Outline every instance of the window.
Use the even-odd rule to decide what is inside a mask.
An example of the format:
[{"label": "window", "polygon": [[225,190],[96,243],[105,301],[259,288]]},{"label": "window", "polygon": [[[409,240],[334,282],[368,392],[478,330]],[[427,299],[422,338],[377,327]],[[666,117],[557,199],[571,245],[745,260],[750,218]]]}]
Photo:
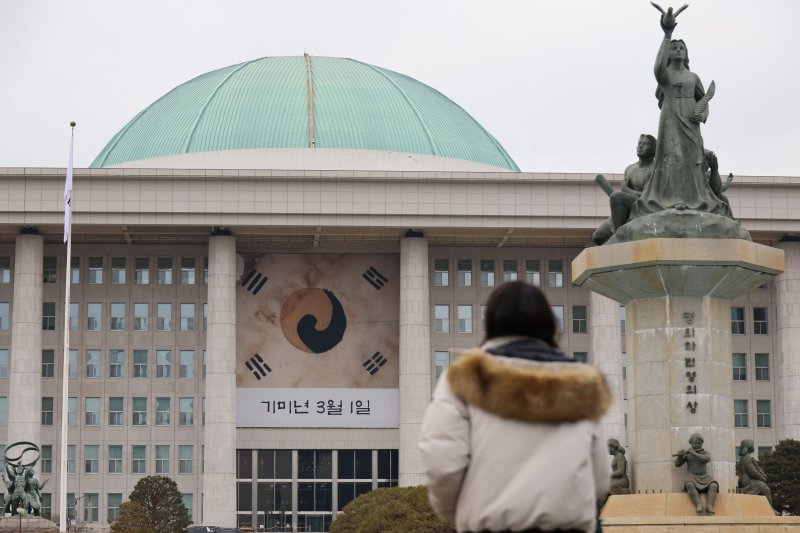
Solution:
[{"label": "window", "polygon": [[149,257],[136,257],[135,260],[135,278],[134,283],[140,285],[145,285],[149,284],[150,262]]},{"label": "window", "polygon": [[482,259],[480,262],[480,283],[481,287],[493,287],[495,284],[495,264],[494,260],[486,260]]},{"label": "window", "polygon": [[134,397],[132,400],[132,411],[133,415],[132,422],[132,426],[143,426],[147,425],[147,397]]},{"label": "window", "polygon": [[338,494],[338,509],[340,510],[351,501],[357,497],[372,490],[372,454],[371,450],[338,450],[338,457],[339,473]]},{"label": "window", "polygon": [[171,375],[171,352],[168,350],[158,350],[156,353],[156,378],[169,378]]},{"label": "window", "polygon": [[69,359],[68,364],[68,377],[71,378],[76,379],[78,375],[78,351],[70,349],[68,356]]},{"label": "window", "polygon": [[193,445],[179,445],[179,474],[193,474]]},{"label": "window", "polygon": [[769,381],[770,378],[769,373],[769,353],[755,353],[755,379],[758,381]]},{"label": "window", "polygon": [[124,423],[124,399],[121,397],[109,397],[109,418],[108,422],[109,426],[122,426]]},{"label": "window", "polygon": [[748,427],[748,400],[738,400],[734,399],[734,427],[741,428]]},{"label": "window", "polygon": [[40,515],[44,518],[49,520],[51,518],[52,510],[52,493],[41,493],[41,500]]},{"label": "window", "polygon": [[204,257],[204,284],[208,285],[208,257]]},{"label": "window", "polygon": [[8,331],[10,326],[10,307],[8,302],[0,302],[0,331]]},{"label": "window", "polygon": [[99,522],[99,495],[96,493],[85,493],[83,497],[83,505],[84,509],[83,518],[84,522]]},{"label": "window", "polygon": [[75,519],[77,518],[75,511],[75,505],[77,501],[74,493],[67,493],[67,512],[68,518]]},{"label": "window", "polygon": [[378,468],[378,488],[386,487],[397,486],[399,477],[398,470],[398,450],[377,450]]},{"label": "window", "polygon": [[80,283],[80,257],[72,257],[70,263],[70,274],[71,284],[76,285]]},{"label": "window", "polygon": [[112,277],[111,284],[126,284],[126,257],[111,257]]},{"label": "window", "polygon": [[207,350],[203,350],[202,353],[202,378],[204,379],[206,378],[207,362]]},{"label": "window", "polygon": [[43,259],[43,284],[52,284],[56,283],[57,277],[57,258],[45,256]]},{"label": "window", "polygon": [[731,307],[731,333],[735,335],[745,335],[745,307]]},{"label": "window", "polygon": [[[42,397],[41,404],[41,425],[46,426],[53,426],[53,418],[54,404],[53,397]],[[3,398],[5,406],[5,410],[7,413],[7,400]]]},{"label": "window", "polygon": [[0,284],[9,284],[10,282],[11,264],[10,257],[6,256],[0,258]]},{"label": "window", "polygon": [[563,287],[563,260],[549,260],[548,265],[548,283],[550,287]]},{"label": "window", "polygon": [[170,447],[167,445],[155,445],[155,474],[169,474],[169,461],[170,457],[169,450]]},{"label": "window", "polygon": [[755,335],[768,335],[767,314],[767,308],[763,307],[753,307],[753,327]]},{"label": "window", "polygon": [[481,305],[480,308],[480,331],[482,332],[486,332],[486,305]]},{"label": "window", "polygon": [[437,333],[449,333],[449,305],[435,305],[434,311],[435,319],[435,326],[434,331]]},{"label": "window", "polygon": [[765,455],[771,453],[772,453],[772,447],[770,446],[759,446],[757,449],[758,458],[760,459]]},{"label": "window", "polygon": [[756,405],[757,427],[762,428],[767,428],[771,427],[771,400],[756,400]]},{"label": "window", "polygon": [[179,398],[179,426],[193,426],[193,415],[194,409],[193,405],[194,399],[192,398]]},{"label": "window", "polygon": [[50,349],[46,349],[41,352],[42,356],[41,373],[41,378],[54,378],[55,356],[54,350]]},{"label": "window", "polygon": [[[330,481],[332,477],[332,452],[328,450],[298,450],[298,480],[308,480],[298,482],[298,508],[299,512],[310,511],[332,511],[332,485]],[[300,522],[304,519],[306,515],[299,515]],[[318,482],[323,480],[327,482]]]},{"label": "window", "polygon": [[156,422],[155,422],[157,426],[163,426],[170,425],[171,405],[171,399],[164,397],[156,398]]},{"label": "window", "polygon": [[101,354],[99,350],[86,350],[86,378],[99,378],[100,374]]},{"label": "window", "polygon": [[125,378],[125,354],[124,350],[113,349],[109,351],[109,378]]},{"label": "window", "polygon": [[440,286],[440,287],[449,285],[449,259],[434,259],[434,286]]},{"label": "window", "polygon": [[147,331],[149,327],[149,303],[133,303],[134,319],[134,331]]},{"label": "window", "polygon": [[84,451],[85,473],[99,473],[99,445],[84,445]]},{"label": "window", "polygon": [[158,269],[158,285],[168,285],[172,284],[172,257],[160,257],[157,259]]},{"label": "window", "polygon": [[557,325],[557,333],[564,333],[564,326],[563,322],[564,318],[564,307],[561,305],[555,305],[551,307],[554,315],[556,319]]},{"label": "window", "polygon": [[7,379],[8,377],[9,364],[8,357],[8,349],[0,349],[0,379]]},{"label": "window", "polygon": [[208,310],[208,305],[207,303],[203,303],[202,314],[203,312],[202,323],[202,331],[206,331],[207,330]]},{"label": "window", "polygon": [[194,331],[195,327],[195,305],[182,303],[180,306],[180,327],[181,331]]},{"label": "window", "polygon": [[621,356],[622,370],[622,376],[623,380],[627,380],[627,364],[628,366],[627,358],[627,354],[626,352],[622,352]]},{"label": "window", "polygon": [[746,364],[746,353],[733,353],[732,357],[733,375],[733,381],[744,381],[747,379]]},{"label": "window", "polygon": [[457,305],[458,327],[458,333],[472,333],[473,328],[472,323],[472,305]]},{"label": "window", "polygon": [[461,287],[468,287],[472,286],[472,263],[471,259],[458,259],[457,262],[457,285]]},{"label": "window", "polygon": [[67,420],[69,426],[77,426],[77,397],[68,397],[67,404],[68,409]]},{"label": "window", "polygon": [[526,260],[526,282],[530,284],[534,285],[538,287],[541,283],[540,274],[540,260]]},{"label": "window", "polygon": [[620,331],[622,335],[626,334],[626,306],[620,306],[619,310],[620,324]]},{"label": "window", "polygon": [[100,397],[87,397],[85,400],[85,426],[98,426],[100,423]]},{"label": "window", "polygon": [[98,303],[87,303],[87,331],[100,331],[102,322],[102,304]]},{"label": "window", "polygon": [[89,260],[88,283],[91,284],[102,284],[103,280],[103,257],[90,257]]},{"label": "window", "polygon": [[574,359],[579,362],[584,363],[588,363],[588,352],[573,352],[573,359]]},{"label": "window", "polygon": [[183,257],[181,260],[181,284],[188,285],[194,285],[196,276],[195,258],[191,258]]},{"label": "window", "polygon": [[46,330],[50,331],[55,330],[56,318],[56,304],[53,302],[44,302],[42,305],[42,330]]},{"label": "window", "polygon": [[515,281],[518,279],[517,262],[516,260],[503,260],[503,281],[506,282],[511,281]]},{"label": "window", "polygon": [[573,333],[587,333],[587,306],[572,306],[572,329]]},{"label": "window", "polygon": [[135,445],[131,447],[132,458],[131,465],[131,470],[133,474],[146,474],[146,446],[142,445]]},{"label": "window", "polygon": [[182,502],[186,508],[191,521],[193,522],[193,494],[189,493],[182,493],[181,496]]},{"label": "window", "polygon": [[109,522],[116,521],[119,515],[119,508],[122,501],[122,493],[109,493],[107,496],[107,518]]},{"label": "window", "polygon": [[194,351],[190,350],[181,350],[179,353],[179,378],[193,379],[195,375],[194,368],[195,370],[194,357]]},{"label": "window", "polygon": [[70,305],[70,331],[78,331],[79,327],[80,320],[80,304],[72,302]]},{"label": "window", "polygon": [[145,350],[134,350],[133,355],[133,378],[148,378],[148,352]]},{"label": "window", "polygon": [[450,358],[450,352],[446,351],[435,351],[435,375],[436,379],[439,379],[444,371],[449,365],[451,361]]},{"label": "window", "polygon": [[172,313],[171,304],[167,303],[157,303],[157,331],[171,331],[171,323]]},{"label": "window", "polygon": [[124,303],[110,303],[111,324],[110,331],[125,331],[125,307],[126,307]]},{"label": "window", "polygon": [[[7,425],[8,417],[8,404],[7,397],[0,397],[0,426],[4,426]],[[44,420],[44,410],[42,413],[42,417]],[[52,419],[52,406],[51,409],[51,414],[50,418]],[[44,405],[44,398],[43,403]]]},{"label": "window", "polygon": [[[67,473],[76,473],[76,445],[68,445],[67,450]],[[68,503],[73,503],[74,498],[70,499],[68,496]]]},{"label": "window", "polygon": [[122,457],[122,445],[108,445],[108,473],[116,474],[120,474],[123,472]]},{"label": "window", "polygon": [[41,450],[40,469],[41,473],[52,473],[52,445],[42,445]]}]

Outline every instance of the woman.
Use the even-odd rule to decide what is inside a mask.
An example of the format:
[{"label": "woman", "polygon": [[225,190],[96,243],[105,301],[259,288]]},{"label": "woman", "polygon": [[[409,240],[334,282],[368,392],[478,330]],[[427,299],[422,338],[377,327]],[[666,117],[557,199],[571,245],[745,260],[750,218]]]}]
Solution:
[{"label": "woman", "polygon": [[486,339],[480,348],[469,351],[454,362],[441,377],[424,417],[419,445],[431,504],[437,515],[454,524],[458,532],[538,531],[588,533],[596,530],[596,501],[604,498],[609,486],[610,472],[597,422],[611,402],[610,391],[598,370],[565,357],[555,344],[556,320],[542,291],[523,282],[511,282],[498,287],[491,295],[486,306]]},{"label": "woman", "polygon": [[704,148],[699,125],[708,118],[708,102],[713,95],[713,82],[706,93],[698,76],[689,70],[688,52],[684,40],[670,40],[676,24],[675,19],[670,10],[669,16],[663,14],[661,21],[664,37],[656,58],[654,71],[658,86],[656,93],[660,110],[658,137],[653,173],[634,207],[633,218],[672,208],[683,210],[687,209],[725,215],[725,205],[713,193],[707,183],[703,166]]},{"label": "woman", "polygon": [[607,440],[609,454],[613,456],[611,463],[611,483],[609,491],[611,495],[616,495],[631,494],[629,480],[627,474],[627,461],[625,455],[625,450],[616,438],[611,438]]}]

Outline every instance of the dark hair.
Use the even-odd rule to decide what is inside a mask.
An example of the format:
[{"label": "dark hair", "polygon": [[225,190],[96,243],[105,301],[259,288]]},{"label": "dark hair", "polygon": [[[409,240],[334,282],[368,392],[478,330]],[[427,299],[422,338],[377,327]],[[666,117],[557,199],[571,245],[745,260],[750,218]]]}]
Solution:
[{"label": "dark hair", "polygon": [[484,342],[500,336],[525,336],[539,339],[556,348],[555,336],[557,325],[556,318],[547,299],[542,291],[533,285],[519,281],[504,283],[492,292],[487,302],[485,314],[486,334]]}]

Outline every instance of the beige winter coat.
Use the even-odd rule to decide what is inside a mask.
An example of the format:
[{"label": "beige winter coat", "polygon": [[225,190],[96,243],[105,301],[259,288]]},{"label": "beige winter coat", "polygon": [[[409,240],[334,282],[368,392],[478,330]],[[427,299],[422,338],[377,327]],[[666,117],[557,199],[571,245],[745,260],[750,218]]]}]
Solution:
[{"label": "beige winter coat", "polygon": [[457,531],[517,531],[535,527],[546,530],[575,528],[589,533],[595,531],[596,501],[607,494],[610,478],[610,461],[597,422],[611,402],[611,394],[601,374],[591,366],[577,363],[541,362],[492,355],[476,350],[466,354],[453,363],[439,381],[424,418],[419,445],[432,507],[439,516],[455,525]]}]

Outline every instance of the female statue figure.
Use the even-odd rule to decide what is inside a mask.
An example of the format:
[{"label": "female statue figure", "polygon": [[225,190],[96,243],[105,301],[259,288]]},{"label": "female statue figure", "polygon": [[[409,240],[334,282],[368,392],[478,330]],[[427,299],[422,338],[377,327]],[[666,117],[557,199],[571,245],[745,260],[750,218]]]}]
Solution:
[{"label": "female statue figure", "polygon": [[630,483],[627,474],[627,461],[625,455],[625,451],[616,438],[609,438],[607,442],[609,454],[613,456],[611,464],[611,480],[609,494],[614,495],[631,494],[630,487]]},{"label": "female statue figure", "polygon": [[664,32],[664,38],[657,54],[654,71],[658,86],[656,93],[660,112],[655,159],[652,177],[647,183],[640,198],[634,206],[633,218],[668,209],[691,210],[726,215],[725,205],[712,191],[707,181],[703,164],[704,148],[699,126],[708,118],[708,103],[714,92],[713,81],[707,93],[698,76],[690,70],[686,44],[681,40],[670,40],[676,24],[675,18],[685,7],[673,14],[671,7],[666,13],[658,6],[654,4],[662,13],[661,26]]}]

